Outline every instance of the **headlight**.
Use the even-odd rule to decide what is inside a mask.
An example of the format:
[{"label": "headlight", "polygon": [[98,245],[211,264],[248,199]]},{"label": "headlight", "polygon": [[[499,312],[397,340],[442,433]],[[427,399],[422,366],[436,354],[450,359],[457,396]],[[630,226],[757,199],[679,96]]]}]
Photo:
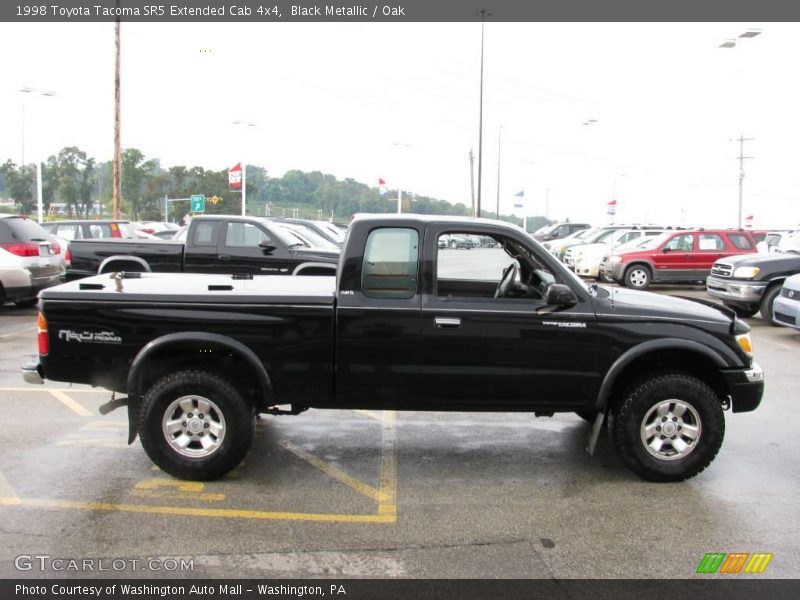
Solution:
[{"label": "headlight", "polygon": [[741,334],[736,336],[736,340],[740,347],[748,356],[753,357],[753,350],[751,337],[749,332],[745,334]]},{"label": "headlight", "polygon": [[760,268],[756,267],[740,267],[734,270],[733,277],[738,278],[747,279],[754,278],[760,272]]},{"label": "headlight", "polygon": [[616,264],[622,261],[622,257],[617,255],[612,255],[609,259],[610,264]]}]

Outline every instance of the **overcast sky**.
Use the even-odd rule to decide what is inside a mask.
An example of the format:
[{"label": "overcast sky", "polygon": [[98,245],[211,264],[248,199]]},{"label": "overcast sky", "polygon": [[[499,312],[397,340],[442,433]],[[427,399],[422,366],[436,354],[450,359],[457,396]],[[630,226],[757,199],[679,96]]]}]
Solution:
[{"label": "overcast sky", "polygon": [[[745,215],[753,214],[755,227],[800,225],[800,84],[795,63],[800,53],[800,24],[584,24],[486,23],[482,204],[493,210],[497,200],[498,134],[501,128],[500,210],[511,213],[514,194],[525,189],[527,214],[544,214],[548,188],[550,218],[607,222],[606,205],[615,191],[620,206],[617,220],[715,226],[736,225],[738,192],[738,135],[748,137],[744,199]],[[122,143],[161,160],[163,166],[182,165],[221,169],[242,160],[265,167],[274,177],[289,169],[318,170],[376,185],[379,177],[417,193],[470,204],[468,150],[475,151],[477,169],[480,24],[388,23],[122,24]],[[113,24],[0,24],[0,160],[21,161],[24,102],[26,162],[75,144],[99,160],[110,160],[113,150]],[[753,26],[764,32],[727,50],[717,46]],[[18,92],[26,86],[58,93],[53,98]]]}]

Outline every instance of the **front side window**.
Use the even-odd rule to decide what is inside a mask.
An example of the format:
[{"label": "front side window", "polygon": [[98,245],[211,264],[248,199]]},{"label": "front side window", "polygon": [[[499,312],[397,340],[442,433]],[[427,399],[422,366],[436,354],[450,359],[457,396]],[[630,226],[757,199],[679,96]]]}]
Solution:
[{"label": "front side window", "polygon": [[[456,298],[482,299],[502,302],[508,299],[525,299],[542,300],[548,286],[555,281],[555,277],[545,265],[523,245],[513,239],[487,234],[448,232],[439,236],[436,266],[435,294],[442,299]],[[453,240],[458,240],[470,237],[482,240],[480,246],[466,246],[467,251],[453,252]]]},{"label": "front side window", "polygon": [[269,242],[270,238],[265,232],[255,225],[250,223],[232,222],[227,225],[225,241],[225,246],[230,247],[247,247],[254,248],[263,242]]},{"label": "front side window", "polygon": [[362,290],[364,295],[376,298],[406,299],[414,297],[417,290],[417,279],[419,235],[415,229],[403,228],[381,228],[371,232],[367,239],[362,268]]},{"label": "front side window", "polygon": [[684,252],[691,252],[693,248],[693,236],[690,234],[684,234],[673,237],[670,241],[665,244],[664,249],[666,250]]}]

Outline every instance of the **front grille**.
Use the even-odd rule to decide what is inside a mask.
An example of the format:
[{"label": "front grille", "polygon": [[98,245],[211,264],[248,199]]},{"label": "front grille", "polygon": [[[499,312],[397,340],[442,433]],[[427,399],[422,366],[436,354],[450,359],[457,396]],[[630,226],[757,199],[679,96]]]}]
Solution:
[{"label": "front grille", "polygon": [[718,262],[713,265],[711,270],[711,274],[717,276],[726,278],[730,278],[732,274],[733,269],[732,265],[727,264]]},{"label": "front grille", "polygon": [[774,315],[775,320],[781,322],[786,323],[791,325],[795,325],[795,318],[776,311]]},{"label": "front grille", "polygon": [[800,291],[794,290],[784,287],[783,287],[781,291],[781,295],[785,297],[796,299],[800,302]]}]

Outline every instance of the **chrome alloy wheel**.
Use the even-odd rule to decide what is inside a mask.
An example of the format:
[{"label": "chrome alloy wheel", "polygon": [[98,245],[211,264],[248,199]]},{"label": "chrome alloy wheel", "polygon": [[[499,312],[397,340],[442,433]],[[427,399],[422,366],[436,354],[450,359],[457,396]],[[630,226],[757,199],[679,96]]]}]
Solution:
[{"label": "chrome alloy wheel", "polygon": [[683,401],[675,399],[669,399],[657,403],[648,410],[641,423],[640,432],[641,441],[649,453],[660,460],[671,461],[684,458],[696,448],[700,439],[702,431],[702,424],[698,413],[691,405]]},{"label": "chrome alloy wheel", "polygon": [[224,416],[217,405],[212,401],[204,397],[195,395],[188,395],[179,398],[172,402],[164,413],[162,420],[162,431],[165,438],[172,449],[182,455],[191,458],[205,458],[211,455],[220,447],[225,437],[226,427]]}]

